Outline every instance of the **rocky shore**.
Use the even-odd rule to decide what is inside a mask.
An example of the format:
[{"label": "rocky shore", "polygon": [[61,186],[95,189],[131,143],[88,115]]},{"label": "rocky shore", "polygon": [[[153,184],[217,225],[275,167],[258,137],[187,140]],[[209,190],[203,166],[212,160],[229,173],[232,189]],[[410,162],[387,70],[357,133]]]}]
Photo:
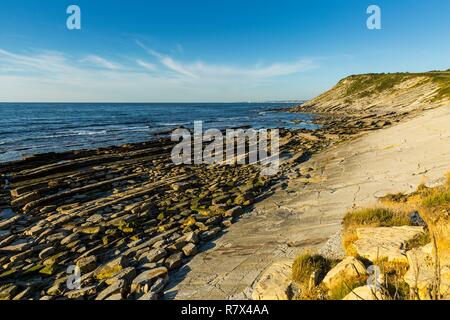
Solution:
[{"label": "rocky shore", "polygon": [[[260,175],[258,166],[249,165],[174,165],[169,155],[174,144],[168,139],[99,149],[37,155],[21,160],[0,165],[2,187],[0,197],[0,298],[5,299],[156,299],[164,293],[164,288],[172,272],[186,263],[198,252],[204,250],[210,240],[220,235],[257,201],[269,195],[275,187],[284,181],[302,176],[308,179],[308,174],[300,171],[296,165],[327,146],[356,136],[362,132],[386,127],[400,119],[402,115],[392,113],[376,116],[319,116],[316,120],[322,127],[317,130],[280,130],[280,154],[282,161],[279,175],[268,177]],[[67,284],[73,279],[70,266],[78,266],[81,273],[80,286],[69,288]]]},{"label": "rocky shore", "polygon": [[[402,94],[402,82],[397,79],[381,86],[376,81],[359,93],[360,83],[352,78],[338,84],[339,99],[331,92],[290,111],[316,113],[315,123],[322,125],[318,130],[280,130],[280,170],[276,176],[262,176],[257,165],[174,165],[170,156],[174,143],[167,139],[105,148],[36,155],[25,159],[0,165],[0,299],[89,299],[105,300],[136,299],[147,300],[158,299],[166,294],[166,285],[175,273],[178,277],[183,266],[209,250],[211,241],[220,237],[236,222],[262,200],[289,186],[296,189],[280,193],[273,203],[278,211],[283,207],[290,210],[274,214],[266,221],[273,221],[283,228],[282,233],[297,232],[294,237],[300,243],[311,243],[311,239],[302,236],[317,238],[318,244],[329,238],[342,214],[327,219],[333,222],[331,230],[318,230],[315,221],[323,222],[350,197],[356,202],[359,195],[373,198],[371,187],[362,191],[361,185],[368,182],[361,180],[387,168],[371,159],[396,146],[396,138],[417,132],[417,123],[400,131],[393,127],[393,137],[375,136],[373,141],[356,139],[371,131],[390,127],[424,109],[416,104],[411,108],[386,108],[380,104],[365,109],[363,102],[372,97],[371,92],[385,93],[387,87],[392,95],[407,104],[416,95]],[[367,159],[358,154],[374,172],[357,171],[352,161],[353,146],[347,143],[348,150],[341,150],[341,159],[334,152],[317,158],[319,168],[324,163],[335,164],[316,170],[325,175],[341,177],[332,184],[318,183],[301,200],[291,196],[315,179],[309,170],[299,165],[322,150],[356,138],[355,148],[362,150],[377,145],[378,153]],[[446,87],[433,87],[435,95],[426,95],[427,100],[441,98],[440,105],[448,100]],[[403,161],[411,164],[400,181],[410,181],[409,170],[418,170],[413,153]],[[353,173],[348,186],[342,180],[342,167]],[[262,270],[255,270],[253,260],[246,266],[254,271],[248,281],[252,283]],[[435,133],[421,127],[428,144],[435,140]],[[428,88],[430,79],[418,85],[413,81],[407,89]],[[429,118],[426,126],[436,129],[435,124],[449,115],[445,114],[439,119]],[[389,166],[398,157],[389,153],[382,160]],[[326,209],[313,207],[320,200],[330,205]],[[357,109],[337,108],[343,104],[358,105]],[[267,254],[273,253],[278,244],[273,240]],[[438,82],[448,85],[446,73]],[[248,255],[254,254],[255,248],[248,246]],[[257,259],[268,260],[263,251]],[[389,139],[393,140],[390,146],[383,146]],[[350,188],[350,192],[338,193],[345,188]],[[303,223],[306,227],[299,231],[297,227]],[[242,267],[241,259],[233,260]],[[376,180],[372,188],[380,188]],[[434,148],[425,152],[432,153],[438,149]],[[231,272],[224,266],[226,276]],[[228,279],[235,284],[240,280]],[[401,88],[392,91],[390,86]],[[297,212],[300,208],[306,217]],[[415,145],[416,151],[423,145]],[[366,154],[375,152],[371,148]],[[265,261],[258,268],[269,262]]]}]

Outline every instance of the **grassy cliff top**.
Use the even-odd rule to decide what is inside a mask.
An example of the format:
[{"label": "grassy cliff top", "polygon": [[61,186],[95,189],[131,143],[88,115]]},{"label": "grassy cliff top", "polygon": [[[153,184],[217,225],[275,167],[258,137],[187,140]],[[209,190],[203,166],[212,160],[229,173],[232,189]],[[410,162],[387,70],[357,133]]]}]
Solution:
[{"label": "grassy cliff top", "polygon": [[306,103],[301,107],[302,111],[309,109],[312,111],[337,113],[346,112],[357,112],[361,113],[372,112],[376,113],[383,112],[407,112],[419,109],[426,109],[446,105],[450,105],[450,69],[446,71],[433,71],[421,73],[390,73],[351,75],[341,80],[331,89]]}]

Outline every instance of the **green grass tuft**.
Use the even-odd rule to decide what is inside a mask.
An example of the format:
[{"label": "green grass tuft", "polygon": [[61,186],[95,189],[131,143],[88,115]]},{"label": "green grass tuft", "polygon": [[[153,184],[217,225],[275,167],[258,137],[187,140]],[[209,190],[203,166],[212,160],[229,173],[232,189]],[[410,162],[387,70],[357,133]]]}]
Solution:
[{"label": "green grass tuft", "polygon": [[341,300],[355,289],[361,286],[363,286],[367,284],[367,276],[363,275],[362,275],[358,277],[352,277],[354,278],[344,280],[338,285],[337,285],[330,290],[328,294],[328,298],[331,300]]},{"label": "green grass tuft", "polygon": [[311,275],[314,271],[319,272],[319,278],[322,279],[331,268],[332,264],[329,260],[320,255],[316,254],[305,253],[298,256],[295,260],[292,267],[292,276],[293,280],[300,284],[307,284],[309,281]]},{"label": "green grass tuft", "polygon": [[354,226],[395,226],[408,225],[410,221],[408,215],[397,213],[391,210],[384,208],[366,208],[348,212],[343,221],[344,225],[344,229]]},{"label": "green grass tuft", "polygon": [[431,194],[427,196],[423,199],[422,204],[423,206],[428,208],[433,207],[437,207],[446,206],[450,205],[450,190],[448,189],[436,189]]}]

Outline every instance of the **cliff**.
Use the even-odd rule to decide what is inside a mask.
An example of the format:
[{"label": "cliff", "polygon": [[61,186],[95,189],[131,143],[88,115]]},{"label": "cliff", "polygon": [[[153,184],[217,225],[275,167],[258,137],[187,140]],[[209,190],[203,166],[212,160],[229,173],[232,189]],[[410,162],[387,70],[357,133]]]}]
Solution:
[{"label": "cliff", "polygon": [[291,111],[298,112],[335,113],[342,113],[361,114],[395,112],[400,113],[429,109],[450,104],[450,69],[446,71],[435,71],[423,73],[364,74],[358,75],[352,75],[341,80],[331,89],[300,106],[292,108]]}]

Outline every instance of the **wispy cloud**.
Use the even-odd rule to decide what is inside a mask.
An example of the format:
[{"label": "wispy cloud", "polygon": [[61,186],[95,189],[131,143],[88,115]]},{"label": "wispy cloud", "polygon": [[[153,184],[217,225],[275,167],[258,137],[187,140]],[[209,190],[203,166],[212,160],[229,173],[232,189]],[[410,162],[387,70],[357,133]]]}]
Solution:
[{"label": "wispy cloud", "polygon": [[154,57],[164,66],[169,70],[174,72],[194,79],[205,78],[218,78],[216,77],[237,78],[266,79],[294,74],[309,70],[318,66],[312,59],[299,59],[291,62],[279,63],[279,62],[266,65],[257,64],[251,67],[234,66],[226,65],[216,65],[210,64],[200,61],[187,63],[176,60],[168,55],[163,54],[152,49],[137,41],[137,44],[145,50],[150,55]]},{"label": "wispy cloud", "polygon": [[146,49],[147,52],[158,59],[160,63],[170,70],[180,74],[183,75],[193,78],[199,78],[195,74],[191,72],[181,64],[177,62],[170,57],[166,55],[161,54],[155,51],[150,49]]},{"label": "wispy cloud", "polygon": [[[45,50],[27,51],[19,53],[0,48],[0,101],[227,101],[282,98],[292,98],[284,96],[288,89],[275,78],[303,72],[315,67],[314,61],[302,59],[291,62],[280,62],[242,67],[223,64],[212,64],[201,61],[182,61],[143,46],[147,53],[146,57],[125,57],[119,61],[92,54],[80,56]],[[273,96],[277,89],[283,96]]]},{"label": "wispy cloud", "polygon": [[96,55],[88,55],[81,61],[91,63],[100,67],[112,70],[117,70],[122,68],[122,66],[118,64]]},{"label": "wispy cloud", "polygon": [[152,71],[156,71],[157,69],[157,67],[153,64],[140,59],[137,59],[136,62],[137,64],[147,70]]},{"label": "wispy cloud", "polygon": [[13,53],[6,50],[0,49],[0,67],[6,67],[19,73],[22,72],[27,73],[40,71],[47,72],[58,72],[69,71],[71,68],[67,61],[66,56],[58,52],[44,51],[38,53],[22,54]]}]

